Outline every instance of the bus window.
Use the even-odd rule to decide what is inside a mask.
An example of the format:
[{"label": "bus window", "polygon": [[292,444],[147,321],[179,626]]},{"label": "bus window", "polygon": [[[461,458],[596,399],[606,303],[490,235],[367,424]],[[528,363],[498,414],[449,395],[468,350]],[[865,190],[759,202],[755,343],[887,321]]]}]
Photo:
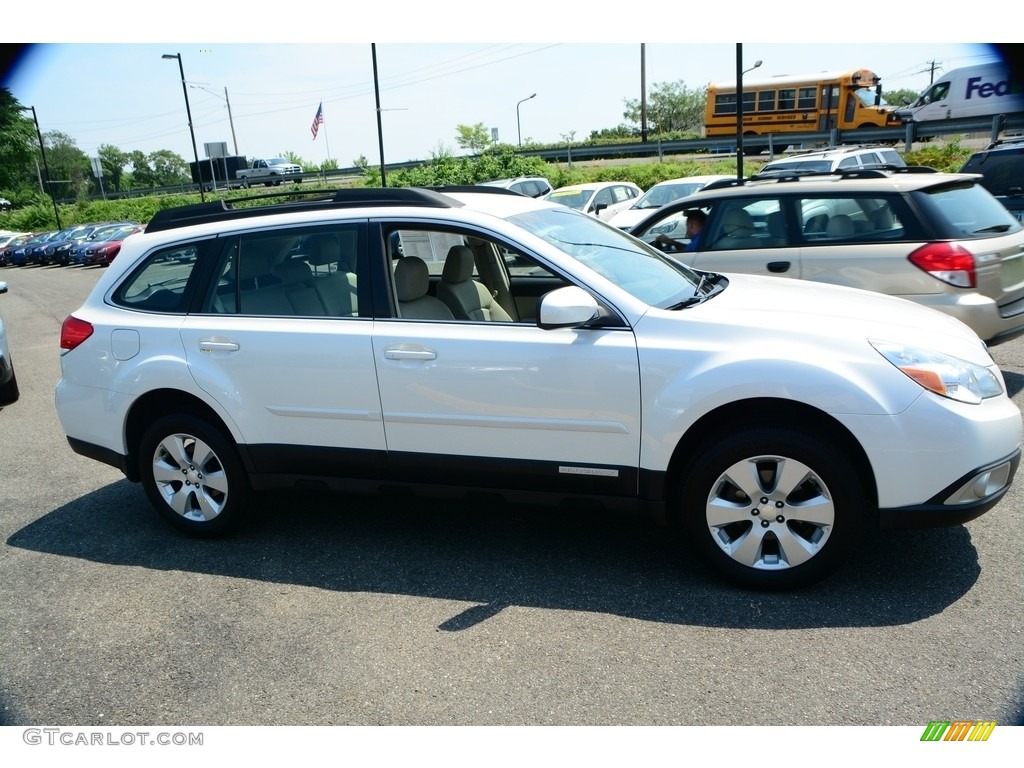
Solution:
[{"label": "bus window", "polygon": [[814,87],[804,87],[799,89],[798,100],[797,104],[799,110],[811,110],[815,109],[817,105],[816,94],[817,89]]}]

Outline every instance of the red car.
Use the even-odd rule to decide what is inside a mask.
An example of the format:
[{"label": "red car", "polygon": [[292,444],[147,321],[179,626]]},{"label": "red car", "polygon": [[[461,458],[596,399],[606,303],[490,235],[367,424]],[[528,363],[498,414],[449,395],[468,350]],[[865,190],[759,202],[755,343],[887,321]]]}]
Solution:
[{"label": "red car", "polygon": [[82,260],[82,265],[99,264],[107,267],[120,251],[123,240],[132,234],[143,231],[143,227],[138,225],[129,225],[116,230],[109,235],[109,239],[95,242],[84,250]]}]

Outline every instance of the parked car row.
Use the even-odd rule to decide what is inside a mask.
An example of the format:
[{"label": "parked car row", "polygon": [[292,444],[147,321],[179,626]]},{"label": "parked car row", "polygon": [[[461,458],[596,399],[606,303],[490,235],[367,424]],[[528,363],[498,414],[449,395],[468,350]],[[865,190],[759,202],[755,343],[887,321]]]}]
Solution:
[{"label": "parked car row", "polygon": [[144,229],[139,223],[122,221],[85,225],[78,225],[59,230],[35,233],[22,233],[14,236],[0,248],[0,266],[52,265],[109,265],[120,249],[121,242],[127,237]]}]

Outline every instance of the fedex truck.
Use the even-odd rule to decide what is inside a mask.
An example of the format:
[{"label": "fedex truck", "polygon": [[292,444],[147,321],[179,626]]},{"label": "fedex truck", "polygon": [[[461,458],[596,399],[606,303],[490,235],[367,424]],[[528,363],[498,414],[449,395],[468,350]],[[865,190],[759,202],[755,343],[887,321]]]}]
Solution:
[{"label": "fedex truck", "polygon": [[1024,91],[1019,76],[1004,63],[996,62],[954,69],[944,74],[931,85],[910,105],[896,110],[896,114],[905,122],[922,122],[1024,112]]}]

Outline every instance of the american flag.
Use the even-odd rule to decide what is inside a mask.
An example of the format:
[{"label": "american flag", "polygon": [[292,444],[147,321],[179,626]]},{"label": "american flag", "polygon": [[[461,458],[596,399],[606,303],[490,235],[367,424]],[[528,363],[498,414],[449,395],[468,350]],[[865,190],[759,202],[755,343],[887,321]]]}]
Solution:
[{"label": "american flag", "polygon": [[322,101],[319,106],[311,126],[311,132],[314,141],[318,135],[319,127],[324,123],[324,119],[322,109]]}]

